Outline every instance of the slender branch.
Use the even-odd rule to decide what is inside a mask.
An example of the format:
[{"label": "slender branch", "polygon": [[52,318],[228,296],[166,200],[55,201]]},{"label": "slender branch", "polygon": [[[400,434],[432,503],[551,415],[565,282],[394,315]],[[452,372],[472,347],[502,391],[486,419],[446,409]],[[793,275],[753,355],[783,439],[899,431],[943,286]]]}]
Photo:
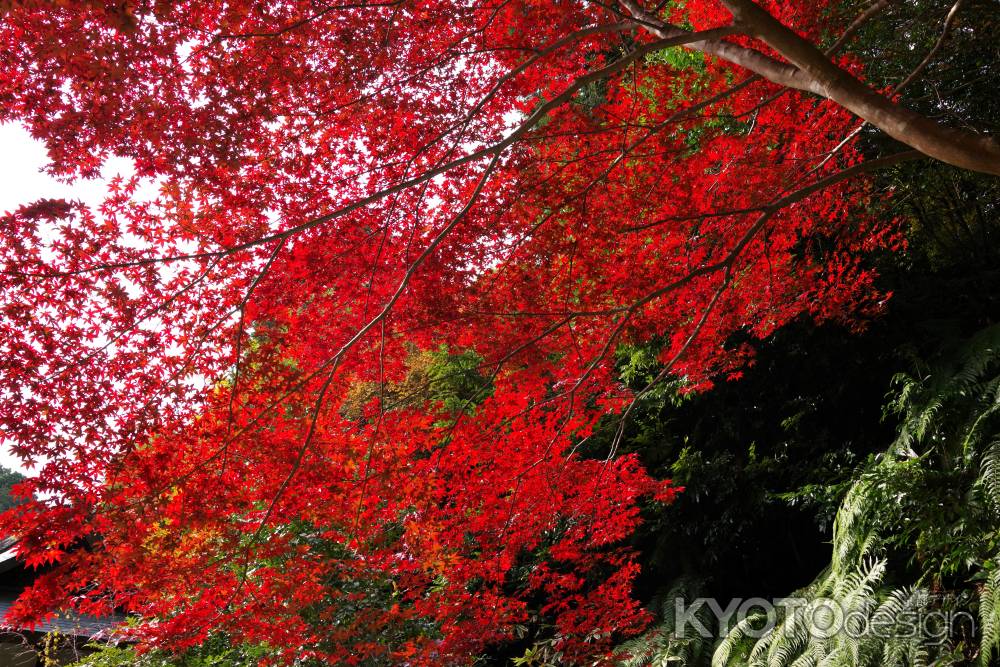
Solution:
[{"label": "slender branch", "polygon": [[46,278],[73,276],[94,272],[172,262],[231,256],[271,242],[289,239],[304,232],[338,219],[466,165],[488,157],[501,155],[511,146],[523,138],[553,111],[571,100],[577,92],[592,83],[602,80],[625,69],[637,60],[647,55],[667,48],[714,39],[733,34],[732,26],[697,32],[678,31],[671,36],[641,45],[619,60],[577,78],[558,95],[541,105],[504,138],[475,150],[366,196],[355,200],[329,213],[273,233],[224,248],[177,255],[168,257],[150,257],[118,262],[104,263],[71,271],[55,272],[5,272],[10,275]]},{"label": "slender branch", "polygon": [[833,55],[839,51],[865,24],[894,2],[896,0],[878,0],[859,15],[848,27],[841,35],[825,52],[826,55]]},{"label": "slender branch", "polygon": [[872,89],[830,61],[820,50],[776,19],[752,0],[723,0],[723,4],[732,12],[736,22],[776,50],[802,73],[811,82],[805,89],[819,94],[842,106],[895,139],[929,156],[957,167],[1000,176],[1000,143],[996,138],[977,134],[965,129],[942,126],[928,118],[897,104]]},{"label": "slender branch", "polygon": [[[929,156],[957,167],[1000,176],[1000,143],[993,137],[981,135],[965,129],[947,127],[902,106],[875,91],[830,61],[825,53],[784,25],[751,0],[723,0],[723,4],[730,10],[737,24],[776,50],[788,63],[777,61],[755,50],[717,39],[688,42],[685,47],[716,56],[747,69],[774,83],[819,95],[840,105],[897,140]],[[679,28],[666,23],[646,11],[634,0],[619,0],[620,4],[647,30],[659,37],[673,36]]]},{"label": "slender branch", "polygon": [[919,75],[930,63],[942,47],[948,36],[964,0],[956,0],[946,17],[939,37],[935,44],[918,66],[901,82],[894,87],[891,95],[896,95],[916,79]]}]

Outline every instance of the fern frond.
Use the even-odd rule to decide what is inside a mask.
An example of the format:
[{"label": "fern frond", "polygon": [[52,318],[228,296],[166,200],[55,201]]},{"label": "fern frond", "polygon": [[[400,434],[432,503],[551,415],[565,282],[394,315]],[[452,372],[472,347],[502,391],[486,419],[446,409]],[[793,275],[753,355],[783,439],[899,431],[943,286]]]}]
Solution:
[{"label": "fern frond", "polygon": [[994,441],[983,455],[980,466],[980,473],[977,483],[987,502],[994,512],[1000,515],[1000,441]]},{"label": "fern frond", "polygon": [[767,618],[762,614],[750,614],[733,626],[724,636],[714,652],[712,659],[712,667],[728,667],[732,665],[753,665],[751,653],[757,643],[752,635],[755,630],[755,625]]},{"label": "fern frond", "polygon": [[994,654],[1000,650],[1000,567],[994,567],[988,574],[987,579],[980,594],[980,608],[979,613],[981,629],[980,654],[980,663],[985,667],[989,665]]}]

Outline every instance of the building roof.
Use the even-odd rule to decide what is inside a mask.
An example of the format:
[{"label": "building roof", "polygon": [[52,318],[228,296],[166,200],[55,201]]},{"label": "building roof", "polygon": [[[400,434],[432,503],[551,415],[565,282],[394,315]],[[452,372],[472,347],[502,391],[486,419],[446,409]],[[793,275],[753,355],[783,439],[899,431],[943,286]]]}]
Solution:
[{"label": "building roof", "polygon": [[[15,557],[16,538],[0,538],[0,632],[24,632],[28,629],[15,627],[6,621],[7,613],[19,595],[33,580],[37,575],[37,571],[27,569],[22,561]],[[44,633],[57,632],[61,634],[92,639],[111,639],[116,627],[125,621],[125,616],[118,614],[102,617],[78,614],[74,612],[61,612],[44,623],[34,628],[33,632]]]},{"label": "building roof", "polygon": [[[90,639],[109,639],[114,632],[114,628],[125,620],[124,616],[118,615],[106,617],[97,617],[63,612],[44,623],[34,628],[34,632],[44,633],[57,632],[62,635],[82,637]],[[0,618],[5,618],[8,611],[18,596],[7,593],[0,593]],[[3,621],[0,624],[0,631],[17,632],[22,630]]]}]

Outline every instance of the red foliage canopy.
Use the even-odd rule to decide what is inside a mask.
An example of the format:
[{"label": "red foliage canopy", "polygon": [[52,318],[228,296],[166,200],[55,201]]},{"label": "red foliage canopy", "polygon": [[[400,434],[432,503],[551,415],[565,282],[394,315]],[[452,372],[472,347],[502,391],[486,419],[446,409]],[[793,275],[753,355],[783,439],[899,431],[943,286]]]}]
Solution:
[{"label": "red foliage canopy", "polygon": [[[618,5],[568,0],[317,2],[6,0],[0,36],[0,120],[22,122],[49,147],[52,174],[90,178],[111,154],[133,159],[138,176],[116,180],[99,212],[66,201],[41,201],[5,215],[0,238],[0,423],[6,445],[40,471],[22,490],[39,496],[4,517],[31,563],[58,562],[19,602],[14,617],[30,620],[67,604],[88,612],[124,606],[148,621],[140,634],[149,644],[190,645],[214,630],[334,662],[382,656],[428,664],[459,662],[508,637],[531,608],[555,625],[567,656],[599,655],[613,636],[636,630],[644,619],[629,590],[637,567],[622,543],[637,525],[640,497],[672,498],[670,484],[650,480],[631,457],[583,460],[575,449],[604,416],[622,415],[635,398],[617,380],[612,352],[621,344],[661,341],[664,370],[699,388],[747,363],[746,349],[724,345],[738,330],[760,338],[796,316],[849,319],[878,303],[857,252],[892,240],[869,220],[859,152],[843,140],[859,122],[834,103],[778,87],[730,63],[676,45],[703,38],[774,53],[728,27],[731,14],[713,0],[672,3],[662,18],[705,34],[664,37]],[[437,349],[474,350],[488,385],[459,411],[437,400],[401,400],[416,351]],[[817,43],[827,4],[771,1],[768,11]],[[157,182],[155,199],[138,196],[144,179]],[[382,598],[358,588],[357,581],[382,584]],[[404,636],[394,630],[418,622],[427,628]]]}]

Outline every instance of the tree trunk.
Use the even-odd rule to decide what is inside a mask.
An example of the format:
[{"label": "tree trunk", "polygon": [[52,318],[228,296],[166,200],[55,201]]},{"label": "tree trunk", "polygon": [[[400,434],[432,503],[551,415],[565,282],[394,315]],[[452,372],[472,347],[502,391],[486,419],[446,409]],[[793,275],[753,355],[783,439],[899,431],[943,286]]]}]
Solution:
[{"label": "tree trunk", "polygon": [[[820,95],[842,106],[895,139],[930,157],[960,168],[1000,176],[1000,142],[996,138],[961,129],[944,126],[896,103],[876,92],[833,63],[817,48],[785,26],[751,0],[723,0],[723,4],[731,11],[737,25],[778,51],[789,63],[781,62],[754,50],[720,40],[714,40],[690,43],[686,47],[717,56],[724,60],[743,67],[774,83]],[[646,12],[633,0],[621,0],[622,6],[648,30],[662,38],[671,37],[683,31]]]}]

